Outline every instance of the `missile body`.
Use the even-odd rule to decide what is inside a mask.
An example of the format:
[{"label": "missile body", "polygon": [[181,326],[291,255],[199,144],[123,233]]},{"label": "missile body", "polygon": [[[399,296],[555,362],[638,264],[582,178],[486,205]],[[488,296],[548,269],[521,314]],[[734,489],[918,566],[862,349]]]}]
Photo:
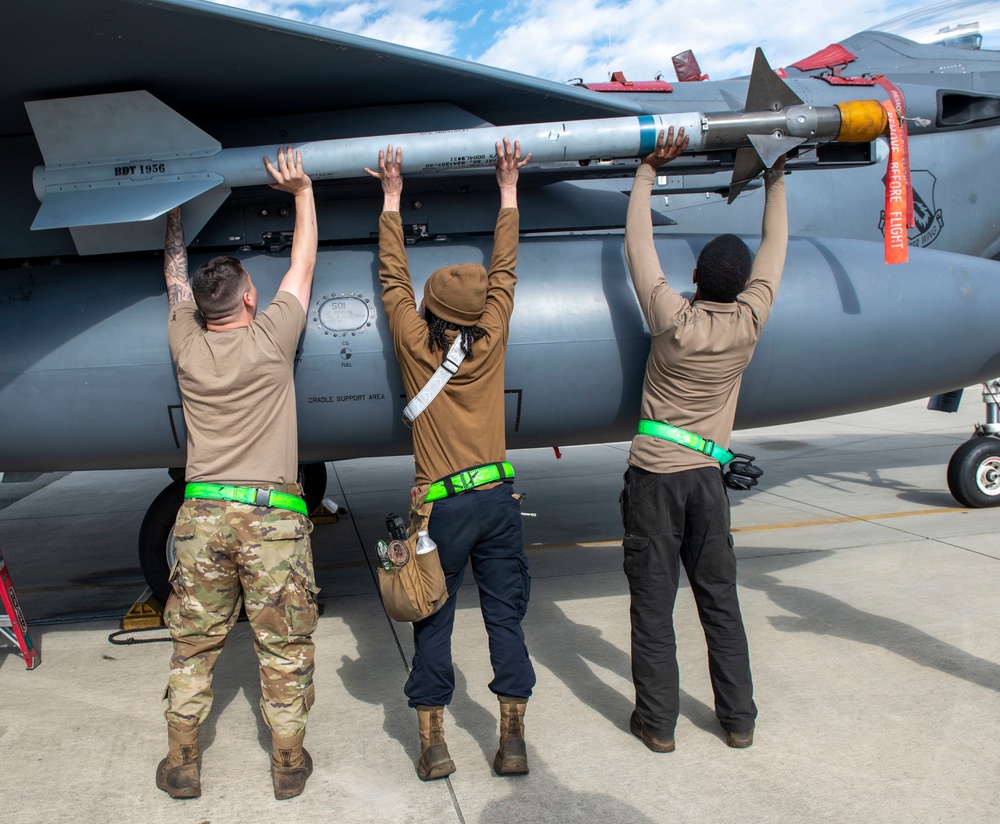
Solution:
[{"label": "missile body", "polygon": [[[701,113],[675,115],[628,117],[366,137],[308,142],[294,146],[302,152],[304,168],[313,180],[358,178],[364,176],[364,168],[377,166],[379,150],[390,144],[404,148],[404,172],[410,174],[490,167],[496,163],[495,143],[507,137],[521,142],[523,155],[531,152],[533,161],[544,162],[636,157],[653,150],[659,129],[682,128],[692,137],[689,151],[696,151],[702,146]],[[43,202],[50,193],[81,187],[122,187],[176,178],[209,180],[232,188],[273,183],[261,160],[266,154],[275,162],[273,145],[253,147],[222,149],[211,155],[189,152],[164,153],[118,157],[99,164],[89,161],[84,165],[39,166],[34,170],[33,181],[37,197]]]},{"label": "missile body", "polygon": [[[41,205],[31,229],[70,228],[80,254],[157,248],[162,240],[144,239],[126,246],[107,228],[122,224],[142,225],[185,203],[185,230],[193,237],[235,188],[272,183],[261,160],[275,150],[273,145],[228,149],[147,92],[131,92],[31,102],[25,104],[46,165],[35,168],[32,182]],[[781,155],[802,143],[831,141],[870,142],[888,129],[886,110],[875,100],[853,101],[825,107],[806,105],[773,73],[758,48],[744,111],[635,116],[315,141],[294,146],[302,152],[304,169],[315,180],[358,178],[377,163],[378,153],[390,144],[403,149],[403,173],[429,175],[494,166],[496,159],[495,144],[505,137],[520,141],[523,156],[531,153],[533,163],[605,160],[642,157],[654,150],[658,132],[685,130],[688,154],[722,149],[736,150],[729,200]]]},{"label": "missile body", "polygon": [[[404,170],[411,174],[491,167],[496,163],[495,143],[506,137],[521,142],[523,154],[531,153],[534,162],[578,161],[640,157],[652,151],[659,131],[684,129],[689,141],[687,153],[718,149],[736,149],[751,145],[750,136],[780,134],[811,141],[837,140],[844,122],[840,108],[800,105],[778,112],[649,115],[366,137],[309,142],[298,145],[310,177],[319,180],[363,177],[363,168],[376,165],[378,152],[389,144],[404,148]],[[213,178],[231,188],[272,183],[261,162],[264,155],[273,155],[274,146],[223,149],[208,157],[200,152],[151,153],[111,158],[106,163],[65,164],[36,167],[33,178],[36,195],[43,202],[48,192],[74,186],[127,185],[169,176]],[[861,137],[866,141],[874,139],[880,131]]]},{"label": "missile body", "polygon": [[836,140],[839,136],[843,120],[840,109],[836,106],[817,107],[803,104],[794,106],[775,112],[754,112],[710,113],[703,116],[704,141],[702,150],[741,148],[751,145],[751,136],[780,134],[785,137],[802,138],[806,140]]}]

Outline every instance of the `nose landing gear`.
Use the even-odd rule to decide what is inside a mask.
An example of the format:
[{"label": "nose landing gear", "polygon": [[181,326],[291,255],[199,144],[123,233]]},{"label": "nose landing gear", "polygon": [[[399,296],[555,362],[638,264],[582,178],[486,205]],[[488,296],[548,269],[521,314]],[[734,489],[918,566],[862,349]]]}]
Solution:
[{"label": "nose landing gear", "polygon": [[948,463],[947,480],[950,492],[962,506],[973,508],[1000,506],[1000,403],[1000,378],[983,384],[983,400],[986,406],[986,424],[977,424],[972,438],[957,449]]}]

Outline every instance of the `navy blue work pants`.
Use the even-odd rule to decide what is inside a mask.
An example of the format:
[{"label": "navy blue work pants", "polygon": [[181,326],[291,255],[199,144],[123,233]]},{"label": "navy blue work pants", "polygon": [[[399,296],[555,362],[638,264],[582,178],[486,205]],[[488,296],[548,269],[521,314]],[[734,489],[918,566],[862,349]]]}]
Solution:
[{"label": "navy blue work pants", "polygon": [[757,712],[754,702],[747,640],[739,606],[736,587],[736,561],[731,537],[729,501],[719,468],[708,467],[667,474],[653,473],[631,465],[625,473],[621,504],[624,527],[624,567],[631,593],[632,674],[636,695],[636,711],[647,728],[657,737],[672,738],[679,711],[679,682],[674,628],[672,615],[679,581],[679,562],[683,563],[692,590],[707,643],[710,678],[715,696],[716,714],[725,730],[742,733],[752,730]]},{"label": "navy blue work pants", "polygon": [[474,490],[434,502],[429,524],[429,535],[436,542],[447,584],[448,599],[437,613],[413,625],[415,650],[411,670],[404,689],[410,707],[449,705],[456,685],[451,650],[451,640],[458,594],[469,560],[479,590],[481,610],[488,636],[490,656],[494,677],[488,688],[497,695],[528,698],[536,680],[525,644],[521,623],[527,608],[530,584],[520,505],[512,496],[512,484],[502,483],[490,489]]}]

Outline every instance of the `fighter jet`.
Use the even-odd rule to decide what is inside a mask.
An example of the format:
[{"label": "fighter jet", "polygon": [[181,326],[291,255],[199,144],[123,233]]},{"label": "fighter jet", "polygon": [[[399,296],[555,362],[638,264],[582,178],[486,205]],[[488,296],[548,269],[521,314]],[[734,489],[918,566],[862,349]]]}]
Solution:
[{"label": "fighter jet", "polygon": [[[174,480],[150,506],[139,538],[141,563],[155,592],[165,592],[172,520],[182,496],[185,428],[166,336],[166,301],[160,252],[166,209],[182,202],[191,266],[222,252],[243,259],[266,303],[285,270],[292,216],[283,197],[224,164],[243,149],[287,145],[330,148],[333,172],[316,170],[321,245],[311,308],[296,367],[300,446],[307,496],[315,502],[325,486],[324,461],[409,452],[410,437],[401,415],[406,399],[378,295],[376,233],[382,195],[361,170],[377,158],[343,161],[344,146],[394,136],[405,150],[428,132],[487,136],[483,150],[432,140],[427,162],[407,168],[403,214],[415,287],[445,263],[488,258],[498,199],[488,157],[497,128],[540,157],[522,173],[520,277],[506,370],[508,446],[515,448],[624,440],[634,434],[649,339],[623,263],[622,231],[630,181],[653,125],[684,121],[703,131],[701,143],[666,169],[653,198],[658,253],[673,287],[687,293],[698,251],[715,234],[734,230],[756,248],[762,202],[758,172],[786,151],[791,239],[780,296],[742,384],[736,428],[804,420],[933,396],[1000,376],[1000,342],[994,308],[1000,305],[1000,196],[989,161],[1000,148],[1000,52],[992,3],[956,3],[921,21],[926,36],[912,40],[904,19],[887,31],[865,31],[791,66],[728,81],[563,84],[195,0],[6,0],[6,45],[0,56],[0,143],[6,167],[0,186],[0,416],[0,468],[6,476],[60,470],[166,467]],[[872,100],[907,127],[913,208],[905,265],[885,263],[886,183],[891,135],[833,142],[831,119]],[[948,474],[950,488],[966,506],[1000,504],[1000,416],[991,402],[986,423],[955,455]],[[606,119],[640,124],[633,147],[559,140]],[[769,107],[784,119],[763,135],[746,126]],[[561,155],[543,152],[541,141],[576,145]]]}]

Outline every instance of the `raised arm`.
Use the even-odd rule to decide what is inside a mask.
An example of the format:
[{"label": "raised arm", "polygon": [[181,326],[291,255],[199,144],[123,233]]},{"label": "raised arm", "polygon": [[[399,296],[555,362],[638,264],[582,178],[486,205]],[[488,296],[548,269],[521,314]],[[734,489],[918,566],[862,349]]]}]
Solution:
[{"label": "raised arm", "polygon": [[780,265],[776,265],[780,274],[787,248],[788,234],[787,206],[785,196],[785,157],[781,156],[772,167],[764,173],[765,187],[765,205],[762,220],[762,240],[758,253],[758,257],[762,254],[768,257],[774,256],[780,260]]},{"label": "raised arm", "polygon": [[509,139],[504,136],[502,144],[498,141],[495,145],[497,158],[496,173],[501,199],[500,208],[517,208],[517,185],[520,171],[531,159],[530,153],[522,159],[521,154],[520,142],[516,139],[512,151]]},{"label": "raised arm", "polygon": [[167,214],[167,224],[165,242],[164,265],[164,274],[166,283],[169,305],[187,301],[193,301],[193,296],[188,279],[187,257],[184,242],[183,230],[180,207],[176,207]]},{"label": "raised arm", "polygon": [[303,172],[301,152],[280,148],[277,152],[277,169],[266,156],[263,160],[266,169],[276,182],[270,188],[291,193],[295,200],[295,217],[290,266],[279,286],[279,291],[291,292],[299,301],[304,311],[308,312],[311,291],[317,255],[318,235],[315,205],[311,179]]},{"label": "raised arm", "polygon": [[412,314],[416,315],[416,303],[409,273],[401,217],[399,213],[403,184],[401,172],[402,160],[402,147],[397,147],[394,152],[390,143],[386,150],[379,150],[377,171],[366,167],[365,172],[380,181],[384,196],[382,213],[379,224],[379,276],[382,287],[382,300],[391,324],[396,322],[398,309],[412,309]]},{"label": "raised arm", "polygon": [[402,184],[401,170],[402,160],[402,147],[397,147],[393,158],[393,147],[390,143],[385,151],[379,150],[379,162],[377,171],[367,167],[363,170],[371,176],[380,180],[384,194],[383,207],[383,212],[399,212],[401,200]]},{"label": "raised arm", "polygon": [[684,128],[679,129],[675,138],[672,126],[665,135],[662,129],[658,135],[654,151],[643,158],[634,178],[627,212],[624,244],[626,261],[640,306],[652,334],[659,334],[686,305],[686,301],[667,285],[655,250],[650,204],[651,191],[659,168],[674,159],[687,147],[689,140],[684,134]]},{"label": "raised arm", "polygon": [[402,147],[397,147],[394,152],[391,143],[385,151],[379,150],[378,171],[365,167],[365,172],[380,181],[383,191],[383,209],[379,222],[379,277],[382,288],[382,302],[388,318],[394,341],[397,346],[407,339],[426,334],[426,324],[418,311],[409,272],[401,217],[399,212],[403,185],[401,172],[402,160]]},{"label": "raised arm", "polygon": [[765,187],[765,202],[762,223],[762,239],[754,261],[748,285],[738,299],[751,307],[761,328],[766,323],[780,284],[787,250],[788,234],[787,208],[785,195],[784,168],[785,157],[780,157],[772,168],[764,173]]},{"label": "raised arm", "polygon": [[502,142],[496,142],[496,174],[500,195],[500,209],[494,235],[494,243],[488,275],[488,288],[485,309],[478,325],[490,332],[506,332],[513,309],[514,291],[517,278],[515,272],[517,261],[519,233],[519,214],[517,210],[517,187],[520,170],[530,161],[531,153],[522,159],[520,143],[515,140],[512,148],[509,138],[504,137]]}]

